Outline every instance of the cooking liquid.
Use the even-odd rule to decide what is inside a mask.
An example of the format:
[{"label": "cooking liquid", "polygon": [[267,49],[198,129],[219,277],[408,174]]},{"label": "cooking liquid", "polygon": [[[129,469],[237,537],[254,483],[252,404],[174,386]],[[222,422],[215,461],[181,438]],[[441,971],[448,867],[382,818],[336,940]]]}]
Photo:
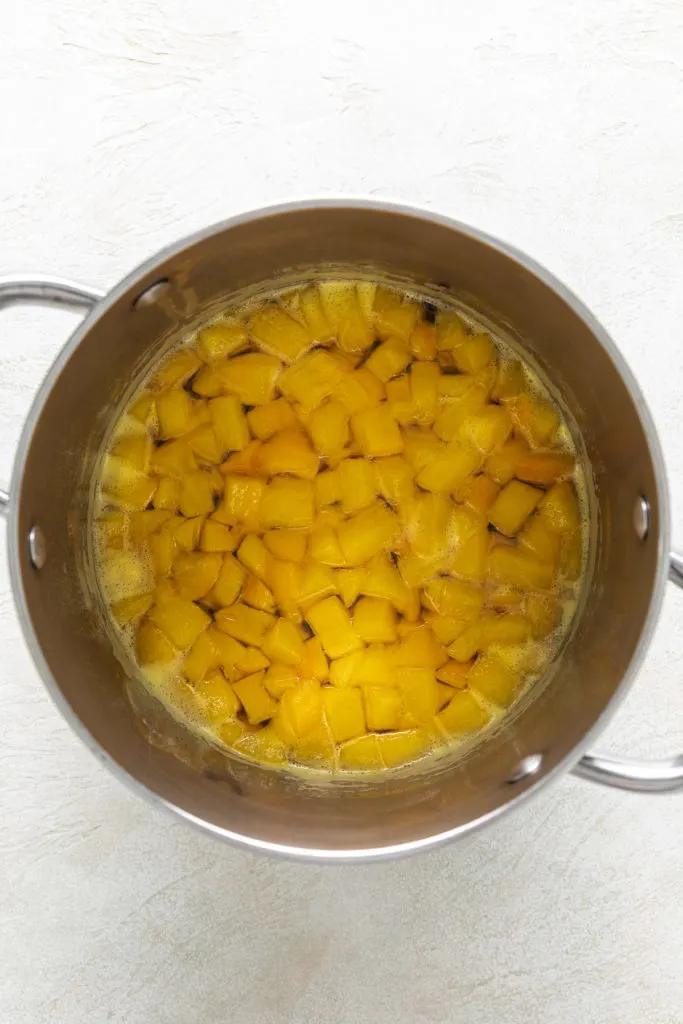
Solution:
[{"label": "cooking liquid", "polygon": [[[499,332],[447,298],[346,278],[275,290],[232,305],[226,314],[188,334],[154,365],[115,425],[104,457],[94,507],[95,567],[110,626],[128,664],[177,719],[210,742],[266,764],[343,772],[387,769],[481,740],[547,671],[568,633],[577,604],[588,548],[586,477],[568,423],[539,376]],[[502,561],[500,551],[520,553],[521,563]]]}]

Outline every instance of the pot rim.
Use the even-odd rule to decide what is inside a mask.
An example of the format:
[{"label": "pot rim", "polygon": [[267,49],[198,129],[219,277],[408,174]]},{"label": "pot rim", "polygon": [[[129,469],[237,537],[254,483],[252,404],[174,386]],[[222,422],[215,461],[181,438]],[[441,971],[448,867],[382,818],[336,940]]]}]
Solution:
[{"label": "pot rim", "polygon": [[[399,202],[347,196],[290,200],[245,211],[197,231],[169,245],[137,266],[103,296],[75,329],[51,365],[34,398],[25,421],[15,455],[8,508],[8,558],[12,591],[22,632],[33,661],[48,692],[60,712],[95,757],[134,792],[204,831],[241,847],[298,860],[333,862],[378,861],[436,848],[452,840],[471,833],[518,806],[558,776],[569,771],[605,727],[629,691],[649,647],[660,612],[667,577],[670,542],[670,507],[666,472],[661,447],[654,422],[637,380],[610,335],[580,299],[545,267],[513,245],[448,216]],[[101,747],[65,698],[44,657],[33,630],[22,575],[19,555],[20,545],[27,541],[18,534],[18,509],[25,466],[34,430],[59,374],[92,326],[119,298],[162,263],[192,245],[237,226],[276,215],[304,210],[341,209],[380,211],[429,221],[481,242],[518,263],[556,293],[587,326],[615,365],[634,403],[645,434],[654,472],[659,510],[658,555],[657,570],[647,612],[633,656],[610,702],[566,757],[488,813],[465,824],[415,840],[384,846],[350,849],[321,849],[269,842],[211,824],[159,795],[131,774]]]}]

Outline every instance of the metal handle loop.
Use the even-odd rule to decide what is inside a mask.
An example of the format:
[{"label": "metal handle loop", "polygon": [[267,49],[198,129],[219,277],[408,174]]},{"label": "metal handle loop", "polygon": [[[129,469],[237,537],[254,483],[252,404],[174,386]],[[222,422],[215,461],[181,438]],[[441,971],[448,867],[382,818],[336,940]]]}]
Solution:
[{"label": "metal handle loop", "polygon": [[[59,278],[45,275],[33,275],[29,277],[9,276],[4,277],[0,276],[0,310],[4,307],[16,304],[37,304],[49,306],[55,305],[75,311],[90,311],[105,295],[100,291]],[[0,516],[7,516],[11,495],[0,487]]]},{"label": "metal handle loop", "polygon": [[[670,792],[683,788],[683,755],[657,761],[641,761],[589,754],[581,758],[573,770],[574,774],[590,781],[627,790],[654,793]],[[669,580],[679,587],[683,589],[683,555],[671,552],[669,566]]]}]

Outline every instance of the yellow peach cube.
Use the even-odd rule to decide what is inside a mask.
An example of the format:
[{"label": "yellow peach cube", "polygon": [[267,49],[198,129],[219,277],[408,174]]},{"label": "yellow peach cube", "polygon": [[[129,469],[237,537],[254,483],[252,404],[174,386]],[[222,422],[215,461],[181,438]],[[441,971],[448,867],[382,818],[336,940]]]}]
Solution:
[{"label": "yellow peach cube", "polygon": [[316,350],[283,371],[278,383],[283,394],[291,401],[300,402],[306,409],[313,410],[331,394],[346,372],[342,363],[327,352],[320,350]]},{"label": "yellow peach cube", "polygon": [[516,397],[526,390],[527,382],[522,365],[516,360],[502,361],[499,366],[493,390],[492,397],[494,401],[507,401]]},{"label": "yellow peach cube", "polygon": [[512,421],[507,410],[501,406],[490,405],[479,412],[468,415],[463,421],[458,434],[461,441],[466,444],[471,445],[487,456],[506,441],[512,431]]},{"label": "yellow peach cube", "polygon": [[315,636],[304,642],[305,654],[299,665],[299,670],[302,677],[307,678],[314,678],[323,681],[329,679],[329,663],[318,637]]},{"label": "yellow peach cube", "polygon": [[269,765],[281,765],[287,762],[287,746],[277,734],[272,725],[266,725],[258,730],[247,733],[232,743],[234,749],[255,761]]},{"label": "yellow peach cube", "polygon": [[368,566],[360,583],[360,590],[368,596],[387,600],[410,621],[414,621],[419,616],[420,602],[418,593],[402,579],[400,574],[387,555],[382,552],[373,557]]},{"label": "yellow peach cube", "polygon": [[295,686],[299,679],[298,673],[292,666],[283,664],[273,663],[268,668],[265,673],[264,680],[264,684],[267,690],[274,699],[279,700],[286,690],[290,689]]},{"label": "yellow peach cube", "polygon": [[486,514],[498,495],[500,489],[494,480],[484,474],[478,474],[467,477],[456,493],[457,500],[463,502],[474,510],[482,514]]},{"label": "yellow peach cube", "polygon": [[173,563],[173,578],[178,594],[193,601],[199,600],[207,594],[215,584],[219,576],[224,561],[220,554],[209,554],[197,552],[180,553]]},{"label": "yellow peach cube", "polygon": [[414,487],[413,482],[414,472],[408,461],[403,456],[391,456],[377,459],[374,463],[376,486],[381,496],[392,505],[399,505],[411,500],[414,495]]},{"label": "yellow peach cube", "polygon": [[332,397],[339,402],[349,416],[368,409],[382,401],[385,396],[385,390],[381,381],[369,370],[364,366],[343,376],[332,392]]},{"label": "yellow peach cube", "polygon": [[288,362],[292,362],[301,356],[311,344],[312,340],[305,328],[276,304],[269,304],[256,313],[249,323],[249,332],[259,345],[279,356]]},{"label": "yellow peach cube", "polygon": [[458,692],[454,693],[448,705],[437,715],[437,720],[450,735],[463,735],[477,732],[490,722],[491,714],[483,708],[469,691]]},{"label": "yellow peach cube", "polygon": [[207,630],[199,635],[190,649],[183,664],[183,672],[188,681],[194,685],[200,683],[209,672],[220,664],[218,652],[211,638],[211,630]]},{"label": "yellow peach cube", "polygon": [[112,603],[112,613],[117,623],[121,626],[125,626],[146,614],[153,602],[154,598],[152,593],[148,593],[120,599]]},{"label": "yellow peach cube", "polygon": [[356,664],[354,664],[351,680],[352,685],[360,685],[365,684],[383,686],[393,686],[396,681],[396,667],[394,661],[395,647],[378,644],[366,648],[360,652],[361,656]]},{"label": "yellow peach cube", "polygon": [[263,405],[272,400],[274,396],[274,390],[282,369],[282,364],[278,358],[263,353],[248,353],[230,358],[220,368],[222,384],[226,391],[237,396],[246,405]]},{"label": "yellow peach cube", "polygon": [[272,591],[280,613],[287,616],[296,618],[298,614],[297,610],[301,591],[302,566],[297,563],[274,559],[270,568],[268,584]]},{"label": "yellow peach cube", "polygon": [[525,521],[532,513],[543,496],[543,492],[538,489],[517,480],[512,480],[505,486],[496,499],[490,509],[488,515],[490,521],[500,533],[512,537],[520,530]]},{"label": "yellow peach cube", "polygon": [[482,647],[493,645],[510,645],[527,643],[531,638],[532,634],[531,623],[529,619],[522,615],[509,612],[487,618],[482,621],[481,631],[482,635]]},{"label": "yellow peach cube", "polygon": [[241,679],[233,684],[233,689],[244,709],[250,724],[254,725],[272,718],[277,709],[277,704],[270,695],[263,684],[264,672],[258,672]]},{"label": "yellow peach cube", "polygon": [[250,574],[245,583],[242,595],[242,600],[250,606],[271,613],[276,612],[276,603],[273,594],[265,584],[256,576]]},{"label": "yellow peach cube", "polygon": [[426,322],[417,323],[409,337],[409,345],[414,358],[418,360],[435,360],[437,350],[436,341],[436,329],[434,324]]},{"label": "yellow peach cube", "polygon": [[312,481],[319,468],[319,456],[314,452],[308,439],[300,428],[294,427],[280,432],[266,442],[262,444],[256,458],[257,468],[265,475],[288,474]]},{"label": "yellow peach cube", "polygon": [[342,507],[344,514],[349,515],[360,511],[373,503],[377,495],[375,473],[372,465],[366,459],[343,459],[337,469],[338,489]]},{"label": "yellow peach cube", "polygon": [[362,641],[354,629],[348,612],[338,597],[330,596],[309,608],[306,613],[306,619],[310,626],[319,638],[325,652],[329,658],[338,658],[362,647]]},{"label": "yellow peach cube", "polygon": [[348,415],[342,404],[337,401],[330,400],[321,405],[311,413],[307,423],[307,428],[316,451],[323,456],[334,456],[342,452],[349,439],[349,430]]},{"label": "yellow peach cube", "polygon": [[334,574],[330,568],[310,559],[302,567],[299,579],[298,603],[305,612],[312,605],[335,593],[336,589]]},{"label": "yellow peach cube", "polygon": [[206,515],[214,511],[214,487],[211,476],[206,472],[199,470],[188,474],[181,479],[180,498],[180,510],[183,516],[190,518]]},{"label": "yellow peach cube", "polygon": [[406,374],[386,383],[386,398],[391,414],[396,421],[403,426],[414,422],[416,418],[416,411],[409,379]]},{"label": "yellow peach cube", "polygon": [[448,493],[454,491],[463,483],[465,479],[479,467],[481,459],[479,454],[474,448],[466,446],[456,441],[448,443],[438,455],[416,475],[416,483],[423,489],[438,493]]},{"label": "yellow peach cube", "polygon": [[306,528],[313,524],[315,513],[314,486],[310,481],[283,477],[278,477],[270,482],[264,490],[260,507],[260,515],[263,525],[270,529],[275,527],[292,528]]},{"label": "yellow peach cube", "polygon": [[208,363],[214,363],[238,352],[248,344],[248,333],[245,324],[237,320],[230,320],[226,319],[217,321],[199,330],[197,336],[197,350],[200,356]]},{"label": "yellow peach cube", "polygon": [[209,553],[214,552],[231,552],[235,550],[236,544],[235,533],[227,526],[210,519],[204,522],[201,532],[199,546],[201,551]]},{"label": "yellow peach cube", "polygon": [[467,335],[458,343],[454,344],[451,349],[451,355],[454,365],[463,373],[478,373],[495,358],[495,350],[493,342],[489,335],[481,333],[482,334]]},{"label": "yellow peach cube", "polygon": [[493,546],[489,558],[489,572],[493,580],[499,583],[519,587],[545,590],[552,586],[554,574],[554,568],[552,563],[544,562],[525,550],[501,544]]},{"label": "yellow peach cube", "polygon": [[233,638],[251,646],[261,647],[266,634],[273,627],[275,620],[274,616],[260,610],[254,609],[241,603],[237,603],[227,607],[223,608],[216,613],[215,618],[216,626]]},{"label": "yellow peach cube", "polygon": [[409,364],[412,358],[410,350],[406,342],[397,337],[390,337],[373,351],[367,360],[365,366],[380,380],[385,383],[403,371]]},{"label": "yellow peach cube", "polygon": [[154,495],[154,502],[155,508],[166,510],[170,512],[178,512],[180,507],[180,501],[181,485],[179,480],[169,477],[163,477],[159,482],[158,486]]},{"label": "yellow peach cube", "polygon": [[270,660],[291,665],[298,665],[305,656],[304,642],[299,628],[292,622],[284,618],[277,618],[269,631],[265,636],[261,646],[263,652]]},{"label": "yellow peach cube", "polygon": [[271,556],[262,540],[254,534],[249,534],[244,539],[237,550],[237,558],[249,571],[262,580],[267,580],[271,562]]},{"label": "yellow peach cube", "polygon": [[324,727],[322,693],[319,681],[310,679],[300,681],[284,692],[280,700],[280,710],[274,722],[275,728],[285,741],[292,740],[316,732]]},{"label": "yellow peach cube", "polygon": [[330,660],[329,667],[329,678],[331,684],[339,687],[356,686],[360,685],[359,675],[364,657],[365,652],[362,648],[340,658]]},{"label": "yellow peach cube", "polygon": [[580,527],[580,515],[576,495],[571,484],[565,481],[554,485],[542,498],[539,508],[539,512],[554,531],[566,535],[573,533]]},{"label": "yellow peach cube", "polygon": [[368,729],[373,730],[395,730],[399,728],[403,703],[402,693],[392,687],[364,686],[363,691],[365,710],[365,716]]},{"label": "yellow peach cube", "polygon": [[156,390],[164,390],[176,386],[182,386],[194,375],[201,365],[201,361],[196,352],[189,348],[181,348],[165,358],[160,367],[154,375],[152,383]]},{"label": "yellow peach cube", "polygon": [[339,762],[342,769],[350,771],[362,771],[377,770],[383,767],[377,744],[377,737],[373,735],[365,735],[349,741],[342,746],[339,751]]},{"label": "yellow peach cube", "polygon": [[170,477],[181,478],[187,473],[197,470],[197,461],[187,438],[168,442],[154,449],[150,463],[151,471],[163,477]]},{"label": "yellow peach cube", "polygon": [[436,669],[448,661],[448,653],[446,649],[436,638],[429,626],[421,625],[400,642],[394,653],[394,663],[397,667],[424,668]]},{"label": "yellow peach cube", "polygon": [[422,312],[420,304],[416,302],[404,300],[399,294],[391,289],[383,287],[377,287],[375,295],[372,310],[373,319],[378,333],[381,338],[387,338],[395,336],[406,341],[411,337]]},{"label": "yellow peach cube", "polygon": [[478,658],[468,677],[468,686],[483,696],[488,700],[502,707],[508,707],[512,702],[520,686],[520,679],[519,674],[509,667],[499,656],[492,652],[486,652]]},{"label": "yellow peach cube", "polygon": [[313,341],[319,343],[326,342],[332,339],[335,332],[327,317],[323,307],[317,286],[311,285],[300,292],[298,296],[299,300],[299,312]]},{"label": "yellow peach cube", "polygon": [[391,549],[399,533],[399,525],[394,514],[383,504],[376,503],[353,516],[340,525],[338,532],[340,544],[347,561],[352,566],[359,565],[367,561],[378,551]]},{"label": "yellow peach cube", "polygon": [[355,568],[338,570],[335,575],[336,583],[336,587],[346,607],[349,608],[355,601],[362,590],[366,572],[365,567],[357,567]]},{"label": "yellow peach cube", "polygon": [[308,549],[312,559],[324,565],[334,568],[346,567],[347,563],[339,543],[337,532],[333,526],[321,525],[314,528],[310,535]]},{"label": "yellow peach cube", "polygon": [[431,430],[415,427],[402,431],[405,455],[405,459],[412,468],[414,473],[418,473],[431,463],[443,450],[443,445]]},{"label": "yellow peach cube", "polygon": [[477,618],[483,606],[484,596],[480,588],[468,582],[445,577],[441,577],[427,583],[424,594],[425,600],[429,607],[441,615],[451,616],[460,620],[470,622]]},{"label": "yellow peach cube", "polygon": [[196,694],[210,723],[216,725],[235,718],[240,708],[240,702],[233,687],[225,678],[220,671],[215,671],[198,683],[194,688]]},{"label": "yellow peach cube", "polygon": [[177,656],[177,651],[172,643],[161,629],[157,627],[154,623],[144,619],[138,626],[136,637],[136,656],[141,665],[167,664],[173,661]]},{"label": "yellow peach cube", "polygon": [[428,425],[433,422],[437,413],[439,400],[438,391],[438,384],[441,374],[438,364],[427,362],[414,362],[410,370],[410,384],[415,421],[421,425]]},{"label": "yellow peach cube", "polygon": [[485,473],[500,485],[506,485],[515,475],[517,466],[526,456],[530,452],[526,442],[518,438],[512,438],[504,443],[500,449],[489,456],[485,464]]},{"label": "yellow peach cube", "polygon": [[509,402],[509,408],[517,431],[522,434],[531,446],[535,448],[544,447],[551,443],[561,422],[557,409],[547,400],[531,394],[521,394]]},{"label": "yellow peach cube", "polygon": [[362,695],[358,689],[350,688],[343,689],[332,687],[324,687],[322,691],[323,709],[332,738],[337,743],[342,743],[366,733],[364,710]]},{"label": "yellow peach cube", "polygon": [[449,658],[447,663],[437,668],[436,675],[437,680],[453,688],[462,689],[467,686],[467,681],[471,665],[470,663],[461,663]]},{"label": "yellow peach cube", "polygon": [[219,607],[226,607],[234,604],[239,596],[246,578],[245,570],[232,555],[226,555],[213,588],[211,595],[214,603]]},{"label": "yellow peach cube", "polygon": [[[463,393],[447,400],[445,405],[435,418],[433,426],[434,433],[444,441],[450,441],[456,439],[459,435],[463,424],[468,417],[481,412],[486,408],[488,397],[486,388],[474,378],[465,375],[459,383],[459,389],[463,389]],[[458,381],[458,377],[452,378],[447,376],[442,378],[440,382],[452,380]]]},{"label": "yellow peach cube", "polygon": [[285,399],[279,398],[264,405],[253,408],[247,414],[248,425],[255,438],[265,441],[282,430],[296,426],[297,419],[291,406]]},{"label": "yellow peach cube", "polygon": [[423,755],[430,748],[430,739],[421,729],[412,729],[399,732],[394,732],[382,734],[377,737],[377,744],[382,762],[387,769],[410,763]]},{"label": "yellow peach cube", "polygon": [[262,499],[266,490],[266,484],[264,480],[257,477],[250,477],[230,474],[226,476],[224,496],[221,504],[216,510],[213,519],[226,525],[244,524],[248,528],[257,528],[260,521],[259,517]]},{"label": "yellow peach cube", "polygon": [[363,454],[370,457],[388,456],[400,453],[403,449],[403,440],[397,422],[393,417],[387,404],[383,403],[362,412],[356,413],[351,419],[351,424],[354,436]]},{"label": "yellow peach cube", "polygon": [[251,439],[247,420],[240,401],[235,395],[213,398],[209,404],[213,429],[217,438],[224,446],[226,450],[237,451],[244,450]]},{"label": "yellow peach cube", "polygon": [[573,456],[562,451],[530,452],[516,464],[516,477],[528,483],[543,486],[548,486],[570,475],[574,469],[575,461]]},{"label": "yellow peach cube", "polygon": [[305,533],[291,529],[276,529],[267,531],[263,537],[264,543],[272,555],[279,559],[299,563],[303,562],[306,554],[307,537]]},{"label": "yellow peach cube", "polygon": [[396,614],[393,606],[387,599],[372,597],[363,597],[356,604],[353,615],[353,626],[359,636],[367,643],[392,643],[397,639],[396,626]]},{"label": "yellow peach cube", "polygon": [[182,388],[176,388],[158,395],[156,402],[157,414],[159,422],[159,437],[165,440],[182,436],[190,429],[193,421],[192,403],[189,394]]},{"label": "yellow peach cube", "polygon": [[561,535],[554,531],[552,527],[545,517],[541,515],[533,515],[528,520],[518,535],[518,542],[520,547],[528,551],[540,560],[556,567],[559,563],[562,540]]},{"label": "yellow peach cube", "polygon": [[396,673],[396,682],[403,699],[403,709],[414,724],[425,724],[429,723],[438,710],[438,691],[434,670],[427,668],[399,668]]},{"label": "yellow peach cube", "polygon": [[156,604],[149,613],[149,620],[163,631],[175,647],[185,651],[193,644],[201,632],[209,626],[211,619],[200,607],[189,600],[177,596]]}]

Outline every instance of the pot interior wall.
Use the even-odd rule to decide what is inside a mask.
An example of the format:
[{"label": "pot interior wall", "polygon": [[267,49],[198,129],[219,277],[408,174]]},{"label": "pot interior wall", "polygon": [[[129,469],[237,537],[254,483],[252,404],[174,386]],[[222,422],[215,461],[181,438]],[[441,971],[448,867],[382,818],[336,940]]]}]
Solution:
[{"label": "pot interior wall", "polygon": [[[193,242],[121,284],[77,332],[38,399],[20,489],[14,536],[29,619],[59,700],[113,761],[162,799],[214,827],[270,843],[338,851],[384,847],[435,835],[484,817],[504,805],[569,757],[611,702],[636,651],[650,606],[660,553],[660,498],[648,443],[635,402],[610,356],[596,339],[597,328],[533,270],[493,244],[430,218],[386,209],[321,205],[243,220]],[[87,475],[112,414],[141,363],[173,328],[201,317],[221,297],[290,269],[322,262],[370,265],[418,283],[439,283],[513,330],[563,396],[580,430],[594,473],[601,531],[592,582],[581,618],[548,685],[501,729],[463,761],[427,772],[410,772],[364,787],[345,783],[322,787],[230,759],[201,770],[150,745],[138,726],[125,692],[123,671],[85,608],[78,560],[88,501]],[[26,537],[33,524],[39,524],[47,538],[48,562],[39,573],[28,562]],[[651,504],[650,533],[643,542],[633,528],[634,502],[642,493]],[[543,757],[537,775],[512,783],[521,760],[531,754]],[[165,278],[169,286],[157,302],[135,302],[145,288]]]}]

